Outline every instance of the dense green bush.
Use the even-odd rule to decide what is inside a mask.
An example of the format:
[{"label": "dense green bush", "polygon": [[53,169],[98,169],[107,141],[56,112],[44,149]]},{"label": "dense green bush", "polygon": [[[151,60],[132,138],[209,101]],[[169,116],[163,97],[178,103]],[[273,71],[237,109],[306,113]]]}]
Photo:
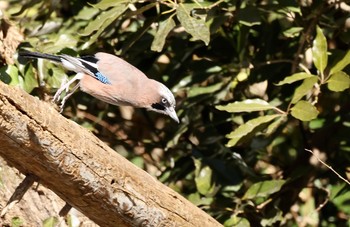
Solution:
[{"label": "dense green bush", "polygon": [[[178,103],[177,108],[181,121],[179,125],[160,115],[140,110],[130,110],[105,104],[79,91],[68,102],[63,114],[92,131],[117,151],[186,197],[226,226],[238,225],[267,226],[274,224],[293,226],[299,225],[324,226],[349,225],[350,208],[349,203],[349,185],[317,159],[317,156],[346,178],[350,161],[350,126],[349,73],[350,54],[348,47],[350,39],[349,5],[341,1],[271,1],[237,1],[233,0],[205,1],[127,1],[103,0],[99,2],[71,1],[49,1],[28,0],[10,2],[5,14],[24,31],[26,38],[20,47],[42,52],[81,55],[103,51],[119,55],[143,71],[150,77],[163,82],[174,91]],[[4,65],[1,70],[1,78],[8,83],[20,86],[27,91],[44,99],[53,93],[67,75],[61,68],[44,61],[30,62],[24,66],[17,62],[13,65]]]}]

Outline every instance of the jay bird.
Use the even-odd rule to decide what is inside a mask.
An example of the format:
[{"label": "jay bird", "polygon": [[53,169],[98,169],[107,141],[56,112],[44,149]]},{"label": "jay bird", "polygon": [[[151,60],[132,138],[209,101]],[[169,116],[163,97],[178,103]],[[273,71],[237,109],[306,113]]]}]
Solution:
[{"label": "jay bird", "polygon": [[179,123],[175,108],[175,98],[171,91],[163,84],[155,80],[149,78],[142,72],[127,62],[116,56],[111,54],[100,52],[92,56],[73,57],[65,54],[59,55],[54,55],[42,53],[26,51],[20,51],[18,55],[28,58],[40,58],[49,60],[60,64],[66,69],[77,73],[69,82],[63,83],[54,96],[53,101],[59,101],[61,94],[64,90],[68,91],[70,86],[74,81],[79,80],[72,90],[63,97],[61,104],[61,112],[66,101],[79,87],[82,91],[91,95],[98,99],[111,104],[119,106],[132,106],[138,108],[143,108],[170,116],[174,120]]}]

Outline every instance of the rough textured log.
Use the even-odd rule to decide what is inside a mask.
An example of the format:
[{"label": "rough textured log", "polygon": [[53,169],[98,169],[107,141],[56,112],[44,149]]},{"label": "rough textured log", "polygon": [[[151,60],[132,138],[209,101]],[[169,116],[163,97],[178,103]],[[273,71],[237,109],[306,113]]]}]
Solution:
[{"label": "rough textured log", "polygon": [[106,145],[92,134],[75,123],[63,117],[49,104],[45,103],[17,88],[8,86],[0,82],[0,155],[9,163],[25,174],[33,174],[39,178],[41,183],[48,187],[68,203],[79,210],[98,224],[102,226],[221,226],[218,222],[177,193],[162,184],[141,169],[135,166]]}]

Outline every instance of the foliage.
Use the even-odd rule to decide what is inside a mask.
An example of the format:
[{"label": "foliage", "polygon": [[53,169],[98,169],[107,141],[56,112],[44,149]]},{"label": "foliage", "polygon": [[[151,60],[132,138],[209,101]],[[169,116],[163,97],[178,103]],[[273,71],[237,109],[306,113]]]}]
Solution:
[{"label": "foliage", "polygon": [[[350,211],[349,200],[349,186],[317,161],[306,149],[311,149],[343,176],[348,172],[350,157],[349,74],[350,53],[347,49],[350,41],[350,31],[348,19],[349,7],[345,2],[331,1],[237,1],[233,0],[173,1],[102,0],[98,2],[73,1],[63,0],[59,5],[54,1],[27,0],[23,1],[12,0],[5,13],[25,31],[27,41],[21,46],[46,53],[89,54],[99,51],[110,52],[119,55],[143,71],[150,77],[163,82],[173,90],[179,103],[177,108],[181,121],[179,125],[159,115],[143,111],[106,105],[81,92],[76,93],[68,102],[63,114],[92,131],[117,151],[186,197],[226,226],[238,225],[269,226],[274,224],[324,226],[349,224]],[[46,100],[67,76],[63,70],[50,63],[39,61],[26,64],[4,65],[0,71],[1,79],[7,83],[20,86],[27,91]]]},{"label": "foliage", "polygon": [[22,226],[23,225],[23,221],[18,217],[13,217],[11,221],[11,226],[16,227]]},{"label": "foliage", "polygon": [[58,222],[58,218],[54,217],[50,217],[46,219],[43,221],[43,227],[52,227],[56,226]]}]

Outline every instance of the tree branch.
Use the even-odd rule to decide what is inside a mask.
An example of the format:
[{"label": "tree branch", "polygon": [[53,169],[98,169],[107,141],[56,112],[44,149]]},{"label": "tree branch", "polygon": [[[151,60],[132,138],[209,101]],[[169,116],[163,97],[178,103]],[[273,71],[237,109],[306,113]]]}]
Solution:
[{"label": "tree branch", "polygon": [[63,117],[49,104],[45,103],[17,88],[8,86],[0,82],[0,155],[11,165],[15,167],[24,174],[32,174],[38,177],[41,183],[53,191],[69,204],[79,210],[98,224],[104,226],[221,226],[217,221],[172,190],[161,183],[141,169],[135,166],[106,145],[92,134],[75,123]]}]

